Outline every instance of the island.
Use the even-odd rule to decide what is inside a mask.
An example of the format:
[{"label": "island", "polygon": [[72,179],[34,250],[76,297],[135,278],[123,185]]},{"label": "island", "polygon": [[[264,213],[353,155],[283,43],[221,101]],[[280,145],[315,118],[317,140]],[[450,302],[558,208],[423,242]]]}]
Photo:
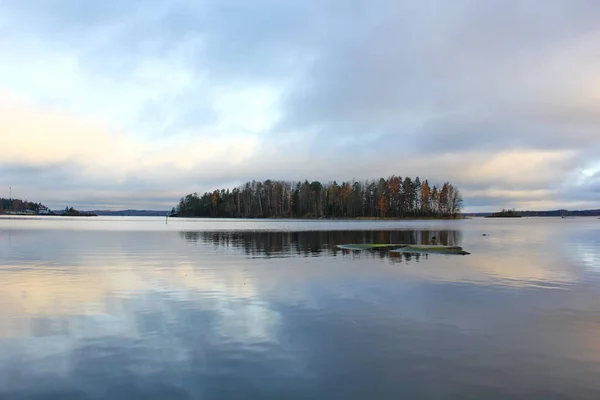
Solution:
[{"label": "island", "polygon": [[521,218],[522,216],[521,214],[513,209],[511,210],[507,210],[503,209],[499,212],[497,212],[487,216],[484,217],[487,218]]},{"label": "island", "polygon": [[97,216],[96,214],[89,212],[81,211],[77,210],[72,207],[66,207],[62,214],[60,214],[61,216],[82,217],[93,217]]},{"label": "island", "polygon": [[427,179],[393,176],[376,180],[352,181],[322,183],[318,181],[297,182],[272,180],[258,181],[250,181],[234,189],[219,189],[199,195],[194,193],[183,196],[171,212],[171,216],[176,217],[249,218],[306,218],[329,219],[391,219],[414,218],[460,218],[463,200],[459,190],[449,182],[431,185]]}]

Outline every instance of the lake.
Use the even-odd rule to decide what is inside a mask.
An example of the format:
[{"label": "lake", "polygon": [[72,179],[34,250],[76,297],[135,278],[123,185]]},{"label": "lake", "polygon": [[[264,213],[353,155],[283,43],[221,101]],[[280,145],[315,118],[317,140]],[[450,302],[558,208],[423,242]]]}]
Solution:
[{"label": "lake", "polygon": [[[600,220],[592,218],[471,219],[452,221],[331,221],[174,219],[122,217],[75,218],[61,217],[0,217],[0,399],[591,399],[600,399]],[[471,255],[408,254],[373,251],[343,251],[335,245],[353,243],[431,243],[463,246]]]}]

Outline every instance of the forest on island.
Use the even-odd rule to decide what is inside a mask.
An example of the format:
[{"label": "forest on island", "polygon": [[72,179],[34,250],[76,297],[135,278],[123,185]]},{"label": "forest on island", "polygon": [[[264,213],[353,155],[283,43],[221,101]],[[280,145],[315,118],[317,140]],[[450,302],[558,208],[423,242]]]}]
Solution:
[{"label": "forest on island", "polygon": [[172,209],[172,216],[187,217],[260,218],[457,218],[462,208],[462,197],[458,189],[448,182],[440,186],[432,185],[426,180],[422,181],[418,178],[392,176],[387,179],[360,181],[353,180],[339,184],[335,181],[324,184],[318,181],[293,182],[269,180],[248,182],[241,186],[232,190],[226,189],[216,190],[199,195],[195,193],[183,197],[177,206]]}]

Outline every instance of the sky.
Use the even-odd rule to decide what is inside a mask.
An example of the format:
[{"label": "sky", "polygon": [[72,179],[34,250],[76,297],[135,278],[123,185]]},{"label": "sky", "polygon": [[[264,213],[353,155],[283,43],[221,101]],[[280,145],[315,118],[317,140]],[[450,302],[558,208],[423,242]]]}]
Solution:
[{"label": "sky", "polygon": [[426,178],[433,183],[452,182],[464,195],[466,212],[493,211],[502,208],[542,210],[600,208],[600,9],[596,1],[370,0],[170,0],[162,1],[0,0],[0,197],[15,197],[43,203],[53,208],[110,209],[171,209],[184,194],[233,187],[252,179],[343,181],[396,175]]}]

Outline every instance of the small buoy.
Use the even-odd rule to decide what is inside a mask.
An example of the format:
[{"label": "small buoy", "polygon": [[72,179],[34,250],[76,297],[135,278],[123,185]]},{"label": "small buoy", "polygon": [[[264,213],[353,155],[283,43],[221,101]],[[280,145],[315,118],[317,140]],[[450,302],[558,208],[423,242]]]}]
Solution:
[{"label": "small buoy", "polygon": [[482,236],[489,236],[485,233],[483,233]]}]

